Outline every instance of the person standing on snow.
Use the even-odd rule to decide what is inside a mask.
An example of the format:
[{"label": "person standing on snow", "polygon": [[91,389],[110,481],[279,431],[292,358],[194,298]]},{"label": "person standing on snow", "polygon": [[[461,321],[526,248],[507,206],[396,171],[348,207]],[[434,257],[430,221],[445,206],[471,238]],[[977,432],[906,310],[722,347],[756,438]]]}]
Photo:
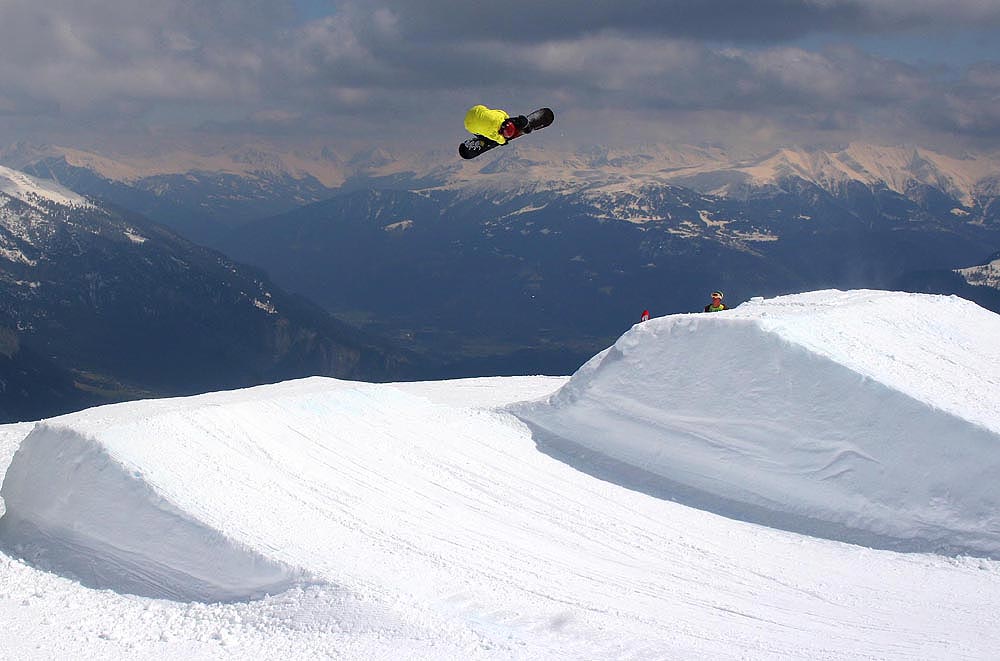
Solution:
[{"label": "person standing on snow", "polygon": [[727,309],[726,306],[722,303],[723,293],[720,291],[716,291],[711,294],[711,303],[705,306],[704,312],[715,312]]},{"label": "person standing on snow", "polygon": [[648,309],[643,311],[641,316],[640,319],[640,323],[643,322],[648,321],[650,318],[650,314],[648,310]]},{"label": "person standing on snow", "polygon": [[531,129],[527,117],[521,115],[511,118],[504,110],[492,109],[480,104],[474,106],[467,111],[464,122],[464,126],[469,132],[502,145],[520,133],[529,133]]}]

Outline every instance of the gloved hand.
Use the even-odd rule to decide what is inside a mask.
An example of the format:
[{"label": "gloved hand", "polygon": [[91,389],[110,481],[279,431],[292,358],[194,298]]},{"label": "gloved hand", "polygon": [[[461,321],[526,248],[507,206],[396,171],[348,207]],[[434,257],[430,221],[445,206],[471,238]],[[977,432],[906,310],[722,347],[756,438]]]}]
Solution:
[{"label": "gloved hand", "polygon": [[517,132],[517,128],[514,122],[510,119],[505,119],[500,126],[499,133],[506,139],[513,138]]}]

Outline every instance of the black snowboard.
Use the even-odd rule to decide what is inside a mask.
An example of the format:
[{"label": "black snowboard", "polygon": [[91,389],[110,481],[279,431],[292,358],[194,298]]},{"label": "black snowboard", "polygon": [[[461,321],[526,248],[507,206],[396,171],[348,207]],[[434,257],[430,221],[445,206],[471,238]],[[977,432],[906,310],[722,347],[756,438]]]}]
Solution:
[{"label": "black snowboard", "polygon": [[[483,153],[501,145],[493,140],[477,135],[463,142],[459,147],[459,155],[465,159],[472,159]],[[532,131],[549,126],[554,121],[554,115],[552,110],[548,108],[542,108],[527,115],[528,125]],[[524,134],[519,130],[515,135],[507,140],[508,142]]]}]

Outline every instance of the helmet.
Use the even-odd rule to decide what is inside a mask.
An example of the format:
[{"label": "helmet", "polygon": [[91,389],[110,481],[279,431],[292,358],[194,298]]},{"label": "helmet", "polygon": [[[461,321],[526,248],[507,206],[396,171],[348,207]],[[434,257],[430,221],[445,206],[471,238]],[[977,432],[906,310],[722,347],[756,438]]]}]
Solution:
[{"label": "helmet", "polygon": [[722,299],[724,294],[720,291],[713,291],[711,295],[712,298],[717,298]]}]

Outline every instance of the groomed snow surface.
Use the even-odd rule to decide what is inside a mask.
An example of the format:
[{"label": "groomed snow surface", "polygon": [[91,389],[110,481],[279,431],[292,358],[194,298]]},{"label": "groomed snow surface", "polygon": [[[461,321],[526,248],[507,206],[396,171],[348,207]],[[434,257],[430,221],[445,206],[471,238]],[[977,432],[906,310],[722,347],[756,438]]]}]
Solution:
[{"label": "groomed snow surface", "polygon": [[1000,648],[1000,561],[1000,423],[1000,317],[958,298],[870,291],[825,291],[749,302],[725,313],[664,316],[636,326],[571,377],[522,377],[379,385],[315,378],[225,393],[106,406],[40,422],[0,426],[0,473],[5,512],[0,521],[0,648],[5,658],[643,659],[852,658],[988,659]]}]

